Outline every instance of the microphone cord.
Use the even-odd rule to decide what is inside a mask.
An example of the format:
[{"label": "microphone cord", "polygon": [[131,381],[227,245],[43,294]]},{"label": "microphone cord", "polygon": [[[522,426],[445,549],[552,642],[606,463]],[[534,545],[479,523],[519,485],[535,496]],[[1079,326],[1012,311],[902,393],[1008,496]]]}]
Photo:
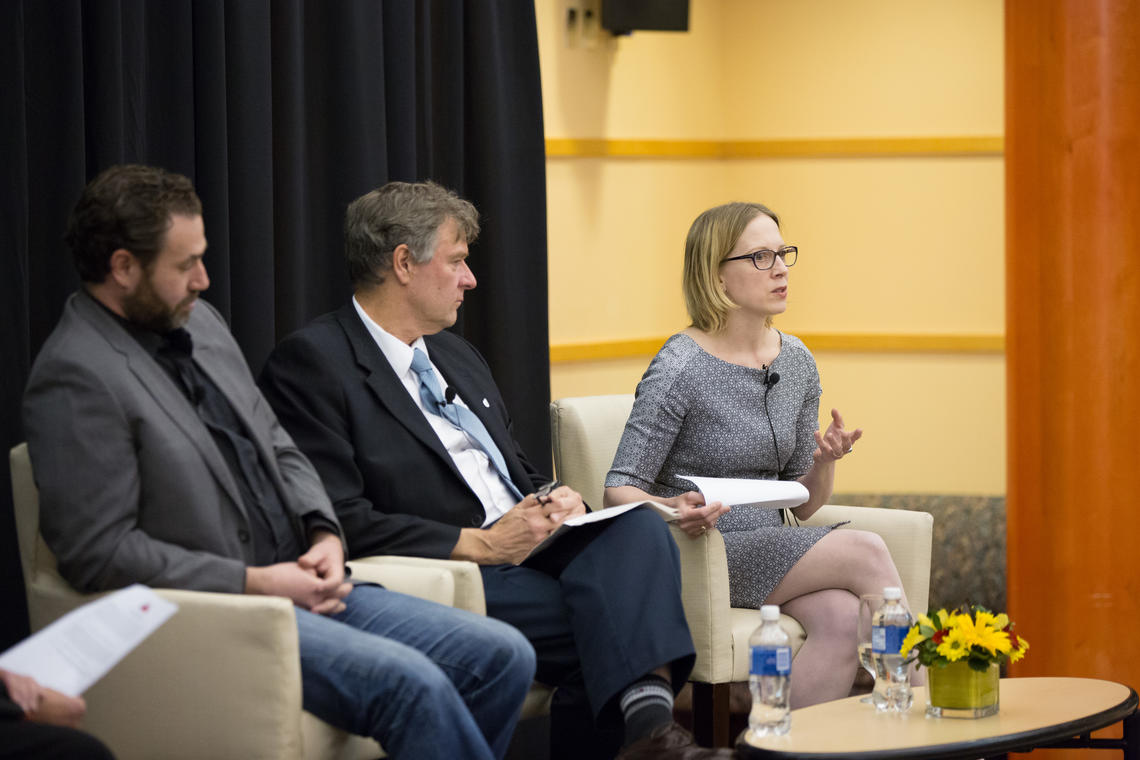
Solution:
[{"label": "microphone cord", "polygon": [[[772,438],[776,462],[776,479],[779,480],[782,467],[780,458],[777,438],[769,409],[768,398],[769,391],[780,379],[779,373],[770,373],[769,367],[765,365],[765,387],[763,400],[765,415]],[[785,525],[800,524],[790,509],[781,509],[781,519]]]}]

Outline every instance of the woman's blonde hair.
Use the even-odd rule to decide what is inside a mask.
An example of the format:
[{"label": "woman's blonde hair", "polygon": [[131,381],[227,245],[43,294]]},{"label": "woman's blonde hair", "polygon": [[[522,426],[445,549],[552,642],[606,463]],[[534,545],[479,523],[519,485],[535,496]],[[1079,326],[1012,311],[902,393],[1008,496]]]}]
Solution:
[{"label": "woman's blonde hair", "polygon": [[709,209],[698,216],[691,226],[686,239],[683,274],[683,291],[687,311],[694,327],[706,332],[717,332],[725,326],[728,314],[738,306],[727,295],[720,285],[719,268],[722,261],[733,249],[748,224],[760,214],[768,216],[779,226],[779,218],[772,210],[759,203],[733,202]]}]

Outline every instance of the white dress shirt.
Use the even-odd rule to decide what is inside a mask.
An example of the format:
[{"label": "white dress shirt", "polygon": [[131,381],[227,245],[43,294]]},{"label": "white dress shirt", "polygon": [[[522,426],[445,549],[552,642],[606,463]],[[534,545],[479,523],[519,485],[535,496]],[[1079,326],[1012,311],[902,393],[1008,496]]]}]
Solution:
[{"label": "white dress shirt", "polygon": [[[483,505],[486,515],[483,527],[487,527],[515,505],[515,498],[502,481],[490,459],[468,434],[443,417],[426,410],[421,397],[419,376],[411,368],[414,348],[418,348],[432,359],[422,336],[409,345],[386,331],[368,316],[354,296],[352,301],[357,313],[414,402],[438,436],[462,476]],[[441,389],[450,387],[433,362],[432,367]],[[456,394],[451,402],[469,408],[463,400]]]}]

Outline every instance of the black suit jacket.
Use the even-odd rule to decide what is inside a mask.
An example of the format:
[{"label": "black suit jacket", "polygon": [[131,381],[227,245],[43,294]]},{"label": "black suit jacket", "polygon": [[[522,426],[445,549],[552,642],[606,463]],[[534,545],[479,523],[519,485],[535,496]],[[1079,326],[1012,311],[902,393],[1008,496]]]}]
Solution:
[{"label": "black suit jacket", "polygon": [[[392,554],[442,558],[450,557],[462,527],[479,527],[486,518],[482,505],[461,475],[440,440],[406,390],[350,303],[321,317],[285,339],[272,353],[260,377],[261,388],[284,426],[319,472],[342,524],[351,557]],[[514,438],[510,418],[486,361],[468,341],[447,331],[424,338],[431,358],[450,386],[482,421],[502,452],[512,480],[523,493],[531,492],[546,479],[530,465]]]}]

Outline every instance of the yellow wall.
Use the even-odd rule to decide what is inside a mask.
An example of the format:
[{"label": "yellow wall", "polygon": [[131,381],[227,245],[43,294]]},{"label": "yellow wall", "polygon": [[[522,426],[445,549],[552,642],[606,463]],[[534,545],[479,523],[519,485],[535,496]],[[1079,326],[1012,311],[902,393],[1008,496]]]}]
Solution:
[{"label": "yellow wall", "polygon": [[[688,324],[679,291],[683,238],[699,211],[730,199],[757,200],[771,205],[783,218],[785,239],[801,246],[802,255],[790,278],[789,310],[776,325],[809,341],[817,333],[862,336],[862,351],[815,350],[824,382],[823,416],[833,404],[867,433],[856,455],[840,466],[837,491],[1004,493],[1004,361],[1000,352],[940,353],[866,350],[866,343],[894,335],[1000,337],[1003,332],[1003,162],[999,151],[966,151],[960,154],[893,155],[889,138],[1000,137],[1002,133],[1002,0],[692,0],[689,33],[642,33],[570,45],[561,23],[568,0],[536,0],[547,139],[672,140],[675,157],[550,157],[547,161],[551,346],[663,337]],[[552,366],[552,396],[631,392],[650,357],[632,356],[597,361],[556,362]],[[802,140],[794,155],[775,158],[714,158],[706,148],[730,140],[764,148],[772,140]],[[803,155],[820,138],[879,140],[873,155]],[[698,141],[705,158],[684,157],[686,141]]]}]

